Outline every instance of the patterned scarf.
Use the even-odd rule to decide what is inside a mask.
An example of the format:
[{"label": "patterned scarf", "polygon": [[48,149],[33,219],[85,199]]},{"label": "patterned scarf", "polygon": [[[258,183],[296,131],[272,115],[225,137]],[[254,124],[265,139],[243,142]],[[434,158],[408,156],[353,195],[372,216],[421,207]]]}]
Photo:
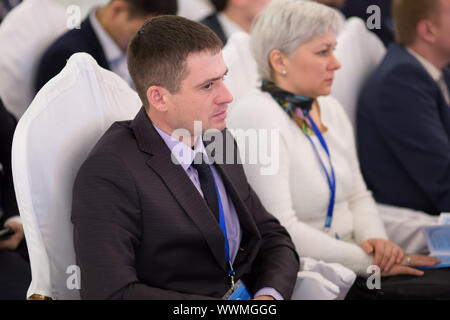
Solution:
[{"label": "patterned scarf", "polygon": [[305,118],[312,108],[312,106],[314,99],[291,93],[280,88],[274,83],[270,81],[264,79],[262,82],[261,90],[270,93],[272,97],[283,109],[299,126],[304,134],[309,136],[313,136],[314,134],[313,130],[309,126]]}]

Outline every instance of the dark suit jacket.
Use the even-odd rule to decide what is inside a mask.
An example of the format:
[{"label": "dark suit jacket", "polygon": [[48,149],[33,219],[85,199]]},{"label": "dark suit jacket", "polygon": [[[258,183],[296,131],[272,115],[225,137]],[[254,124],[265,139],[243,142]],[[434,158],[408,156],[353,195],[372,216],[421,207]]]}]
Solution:
[{"label": "dark suit jacket", "polygon": [[1,100],[0,101],[0,162],[3,168],[3,171],[0,175],[0,202],[3,208],[4,216],[0,218],[0,228],[3,227],[4,222],[9,218],[13,216],[19,215],[15,194],[12,176],[11,159],[11,151],[13,136],[17,121],[5,108]]},{"label": "dark suit jacket", "polygon": [[[170,150],[154,128],[143,108],[133,121],[117,122],[105,133],[80,169],[74,185],[72,220],[74,224],[74,241],[77,261],[82,273],[81,296],[86,299],[198,299],[221,298],[230,287],[230,281],[226,273],[226,261],[223,235],[219,225],[205,202],[181,166],[172,163]],[[291,296],[299,267],[298,256],[288,234],[275,218],[266,211],[247,181],[242,166],[243,165],[216,165],[236,208],[243,234],[241,244],[234,265],[237,277],[244,280],[252,294],[264,287],[276,288],[287,300]]]},{"label": "dark suit jacket", "polygon": [[[437,214],[450,210],[450,110],[439,87],[422,66],[405,48],[393,43],[389,48],[386,56],[378,68],[368,81],[362,91],[357,112],[357,126],[358,148],[361,167],[368,186],[373,191],[376,201],[383,203],[425,211],[430,214]],[[449,70],[444,70],[447,86],[450,86]]]},{"label": "dark suit jacket", "polygon": [[35,81],[35,92],[37,93],[48,81],[59,73],[63,69],[71,55],[78,52],[85,52],[91,55],[101,67],[109,70],[110,68],[103,49],[92,26],[88,17],[80,24],[80,29],[73,29],[64,34],[59,38],[46,50],[41,59],[39,64]]},{"label": "dark suit jacket", "polygon": [[201,21],[201,23],[205,25],[215,32],[217,36],[221,39],[224,45],[226,44],[227,40],[227,38],[223,29],[218,19],[218,13],[215,13],[208,16]]}]

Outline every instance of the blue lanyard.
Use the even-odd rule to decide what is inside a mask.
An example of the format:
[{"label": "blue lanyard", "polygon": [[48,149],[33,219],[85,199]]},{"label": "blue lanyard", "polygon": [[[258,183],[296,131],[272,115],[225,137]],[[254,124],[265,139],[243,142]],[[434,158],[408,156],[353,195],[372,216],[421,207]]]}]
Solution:
[{"label": "blue lanyard", "polygon": [[322,168],[326,175],[331,194],[325,222],[325,228],[330,228],[332,220],[335,200],[336,186],[336,182],[334,170],[331,160],[329,151],[326,143],[320,131],[308,113],[307,117],[315,134],[318,138],[323,148],[328,156],[329,163],[331,170],[331,177],[327,170],[313,141],[309,135],[305,134],[308,139],[312,145],[322,167]]},{"label": "blue lanyard", "polygon": [[226,227],[224,215],[222,203],[220,195],[215,178],[213,171],[212,170],[210,165],[209,168],[213,178],[219,205],[219,223],[225,238],[225,246],[226,258],[228,265],[230,269],[227,274],[231,277],[232,285],[233,287],[234,285],[234,277],[235,273],[232,264],[230,257],[229,250],[229,244],[228,240]]}]

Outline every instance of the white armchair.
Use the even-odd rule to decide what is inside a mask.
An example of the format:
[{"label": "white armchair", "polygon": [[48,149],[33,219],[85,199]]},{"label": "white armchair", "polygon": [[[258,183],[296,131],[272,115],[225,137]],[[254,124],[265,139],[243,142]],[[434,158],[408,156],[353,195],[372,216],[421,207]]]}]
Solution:
[{"label": "white armchair", "polygon": [[308,257],[300,257],[301,262],[300,271],[298,272],[296,285],[291,300],[343,300],[352,286],[356,279],[356,273],[349,269],[337,263],[327,263],[323,261],[318,261]]},{"label": "white armchair", "polygon": [[12,159],[13,175],[18,205],[24,228],[31,263],[32,281],[27,294],[27,298],[79,299],[79,273],[77,269],[73,244],[73,227],[70,219],[73,182],[81,164],[100,137],[114,121],[133,119],[141,105],[137,94],[117,75],[100,67],[90,55],[83,53],[77,53],[70,58],[65,68],[41,89],[18,123],[12,146]]},{"label": "white armchair", "polygon": [[0,42],[2,46],[0,53],[0,96],[10,112],[18,119],[20,118],[30,104],[34,97],[34,81],[38,64],[43,53],[58,37],[69,30],[67,24],[69,17],[68,7],[75,4],[80,7],[81,15],[79,19],[83,19],[90,9],[96,5],[104,4],[108,0],[26,0],[13,9],[7,16],[0,26]]},{"label": "white armchair", "polygon": [[370,32],[366,27],[364,21],[359,18],[354,17],[347,20],[343,28],[337,37],[338,46],[337,44],[335,55],[342,65],[341,69],[336,71],[335,78],[332,87],[331,95],[337,99],[343,106],[354,128],[355,128],[355,122],[358,97],[362,86],[369,76],[379,64],[385,55],[386,50],[383,44],[374,33]]},{"label": "white armchair", "polygon": [[13,115],[19,119],[33,99],[34,95],[33,81],[37,66],[41,56],[46,49],[53,41],[67,30],[66,25],[67,16],[64,7],[51,0],[27,0],[20,4],[10,12],[0,26],[0,42],[2,45],[0,52],[0,95],[3,101]]},{"label": "white armchair", "polygon": [[251,53],[250,48],[250,37],[247,33],[241,32],[235,32],[228,40],[226,45],[223,50],[223,56],[228,68],[228,74],[225,78],[225,84],[233,96],[233,101],[230,105],[230,111],[234,104],[248,92],[252,88],[257,87],[259,83],[258,78],[259,78],[257,68],[256,62]]}]

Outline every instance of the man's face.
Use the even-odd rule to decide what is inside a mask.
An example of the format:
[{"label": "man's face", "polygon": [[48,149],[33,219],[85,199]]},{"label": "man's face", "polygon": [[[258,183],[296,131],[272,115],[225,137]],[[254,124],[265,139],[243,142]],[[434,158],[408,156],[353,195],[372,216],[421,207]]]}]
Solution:
[{"label": "man's face", "polygon": [[224,84],[223,79],[227,72],[227,68],[224,62],[221,51],[215,54],[208,51],[190,54],[187,58],[186,63],[186,67],[187,77],[183,80],[177,93],[167,95],[168,113],[167,111],[166,122],[172,131],[179,129],[188,129],[193,136],[194,132],[194,121],[200,121],[202,125],[202,132],[209,129],[214,129],[223,130],[226,125],[227,108],[229,103],[234,99]]},{"label": "man's face", "polygon": [[148,19],[154,17],[154,15],[138,16],[132,17],[129,16],[128,12],[124,12],[123,14],[117,18],[116,25],[116,40],[120,48],[125,52],[127,48],[132,39],[137,32]]},{"label": "man's face", "polygon": [[439,54],[445,59],[447,64],[450,63],[450,0],[441,0],[441,4],[439,12],[440,17],[438,23],[436,23],[436,37],[434,45]]}]

